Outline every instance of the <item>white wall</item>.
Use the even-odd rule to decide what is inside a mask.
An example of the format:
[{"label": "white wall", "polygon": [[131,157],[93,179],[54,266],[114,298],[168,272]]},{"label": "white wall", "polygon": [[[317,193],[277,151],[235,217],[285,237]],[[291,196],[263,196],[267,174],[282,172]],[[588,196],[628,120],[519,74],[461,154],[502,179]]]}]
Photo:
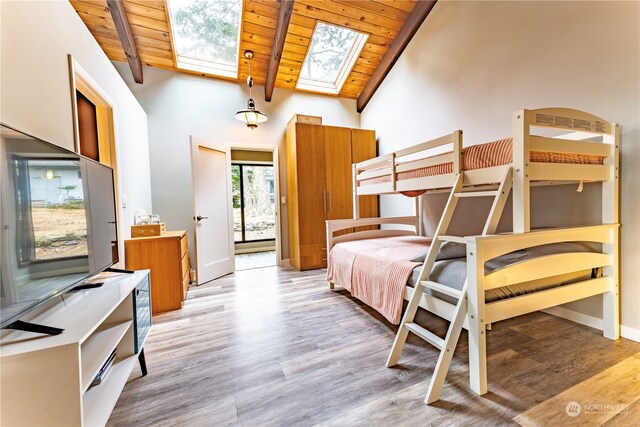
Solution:
[{"label": "white wall", "polygon": [[13,2],[1,1],[0,6],[1,40],[0,121],[6,124],[70,150],[74,150],[70,84],[67,54],[71,54],[114,103],[115,139],[118,170],[119,193],[127,198],[127,208],[120,207],[120,258],[125,259],[122,241],[130,236],[130,226],[133,222],[133,213],[138,207],[152,211],[149,171],[149,158],[146,114],[68,1],[31,1]]},{"label": "white wall", "polygon": [[[134,84],[127,63],[113,63],[148,114],[151,167],[151,177],[154,212],[159,214],[169,229],[186,229],[189,233],[190,250],[193,254],[193,212],[192,183],[189,135],[197,135],[213,141],[233,146],[241,144],[279,146],[280,188],[282,196],[286,195],[286,169],[284,135],[287,123],[294,113],[323,116],[323,124],[351,127],[359,127],[359,116],[356,112],[355,101],[338,98],[299,93],[287,90],[276,89],[270,103],[264,102],[264,87],[254,86],[252,94],[258,109],[266,114],[270,119],[253,130],[233,117],[236,111],[245,108],[248,97],[248,86],[240,84],[194,76],[161,69],[144,67],[144,85]],[[283,259],[288,259],[288,231],[286,206],[281,206],[282,254]]]},{"label": "white wall", "polygon": [[[464,144],[471,145],[511,135],[511,114],[520,108],[567,107],[584,110],[621,124],[622,272],[622,324],[640,337],[640,202],[640,63],[640,2],[475,2],[441,1],[435,7],[362,114],[361,127],[377,129],[380,140],[380,152],[385,153],[460,129],[464,129]],[[400,196],[382,197],[381,214],[392,215],[411,212],[412,204]],[[570,308],[598,317],[598,300],[574,305]],[[538,205],[533,217],[550,212],[550,206]]]}]

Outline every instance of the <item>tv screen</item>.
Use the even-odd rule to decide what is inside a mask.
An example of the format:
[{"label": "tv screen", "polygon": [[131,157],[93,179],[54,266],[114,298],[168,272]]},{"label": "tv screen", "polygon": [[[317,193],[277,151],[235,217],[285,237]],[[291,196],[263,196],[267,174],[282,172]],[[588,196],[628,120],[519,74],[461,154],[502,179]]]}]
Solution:
[{"label": "tv screen", "polygon": [[0,327],[4,328],[43,302],[72,288],[89,277],[118,262],[117,230],[113,172],[111,168],[67,150],[17,131],[0,124],[0,267]]}]

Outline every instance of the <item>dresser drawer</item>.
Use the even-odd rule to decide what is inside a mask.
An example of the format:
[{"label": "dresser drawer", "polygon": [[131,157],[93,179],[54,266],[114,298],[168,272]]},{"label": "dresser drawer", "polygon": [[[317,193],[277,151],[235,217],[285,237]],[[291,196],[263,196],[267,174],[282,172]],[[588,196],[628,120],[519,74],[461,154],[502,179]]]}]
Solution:
[{"label": "dresser drawer", "polygon": [[184,275],[190,268],[188,254],[188,239],[185,230],[168,231],[159,236],[129,239],[125,241],[125,255],[127,268],[135,270],[146,269],[151,270],[150,299],[153,314],[180,309],[184,298],[182,286]]},{"label": "dresser drawer", "polygon": [[181,261],[180,276],[180,277],[184,277],[185,273],[187,273],[189,270],[189,258],[188,254],[184,254]]},{"label": "dresser drawer", "polygon": [[188,249],[188,243],[187,236],[185,233],[180,240],[180,244],[181,248],[180,257],[182,258],[187,253]]},{"label": "dresser drawer", "polygon": [[182,284],[183,298],[186,297],[186,293],[187,293],[190,282],[190,275],[187,271],[183,277]]}]

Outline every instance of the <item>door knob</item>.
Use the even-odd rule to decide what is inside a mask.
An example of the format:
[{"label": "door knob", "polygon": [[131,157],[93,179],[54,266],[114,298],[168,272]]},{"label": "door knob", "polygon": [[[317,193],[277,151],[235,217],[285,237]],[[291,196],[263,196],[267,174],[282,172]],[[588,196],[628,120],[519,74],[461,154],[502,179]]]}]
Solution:
[{"label": "door knob", "polygon": [[208,217],[206,217],[198,215],[196,218],[198,222],[204,219],[208,219]]}]

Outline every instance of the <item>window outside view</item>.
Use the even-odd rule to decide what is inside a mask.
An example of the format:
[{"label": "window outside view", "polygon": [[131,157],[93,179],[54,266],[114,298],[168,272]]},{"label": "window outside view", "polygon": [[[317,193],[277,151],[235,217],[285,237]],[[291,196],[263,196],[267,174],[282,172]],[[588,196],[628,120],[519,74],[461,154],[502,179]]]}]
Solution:
[{"label": "window outside view", "polygon": [[[26,262],[77,256],[86,256],[88,252],[87,241],[87,224],[79,162],[75,160],[29,160],[17,170],[27,172],[25,177],[19,173],[16,178],[19,182],[18,191],[21,226],[18,230],[22,235],[20,253],[21,261]],[[29,182],[21,183],[26,178]]]},{"label": "window outside view", "polygon": [[314,32],[309,50],[302,67],[297,87],[302,89],[319,90],[334,93],[338,93],[345,81],[348,73],[355,62],[367,39],[367,35],[342,27],[318,22]]},{"label": "window outside view", "polygon": [[242,5],[242,0],[168,0],[178,67],[191,70],[230,77],[237,77],[237,69],[239,46],[239,40]]},{"label": "window outside view", "polygon": [[234,229],[234,240],[237,242],[275,239],[275,199],[273,166],[234,164],[232,168],[232,182]]}]

